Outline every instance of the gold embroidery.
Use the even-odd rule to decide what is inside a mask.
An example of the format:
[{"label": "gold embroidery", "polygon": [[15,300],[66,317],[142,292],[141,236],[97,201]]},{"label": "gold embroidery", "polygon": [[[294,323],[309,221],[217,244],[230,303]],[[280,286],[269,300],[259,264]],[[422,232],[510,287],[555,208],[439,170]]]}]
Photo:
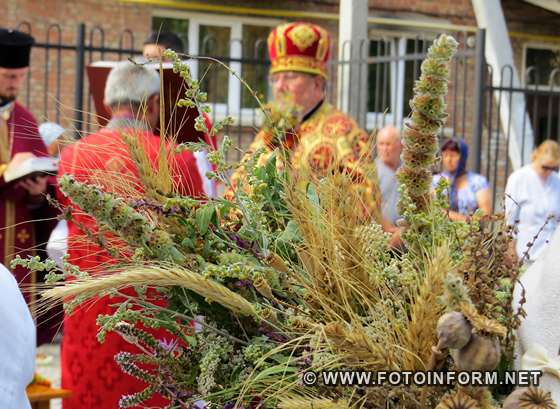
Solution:
[{"label": "gold embroidery", "polygon": [[333,116],[324,123],[322,132],[326,135],[335,137],[348,135],[352,131],[354,124],[345,116],[340,115],[338,116]]},{"label": "gold embroidery", "polygon": [[30,235],[24,227],[17,235],[17,237],[20,243],[23,244],[31,237]]},{"label": "gold embroidery", "polygon": [[2,120],[7,121],[11,115],[11,107],[10,109],[6,109],[1,112],[0,117]]},{"label": "gold embroidery", "polygon": [[15,230],[15,203],[10,200],[5,200],[5,227],[4,234],[5,232],[4,247],[4,265],[9,268],[12,258],[14,254]]},{"label": "gold embroidery", "polygon": [[311,46],[318,38],[316,33],[310,25],[304,24],[299,24],[292,28],[292,29],[287,35],[297,48],[302,52]]},{"label": "gold embroidery", "polygon": [[325,60],[325,58],[328,52],[329,44],[328,33],[323,28],[319,27],[317,27],[320,33],[320,38],[315,56],[317,60],[321,61]]},{"label": "gold embroidery", "polygon": [[284,32],[288,28],[289,24],[285,24],[278,27],[277,26],[276,33],[276,45],[275,43],[277,56],[280,57],[285,56],[286,52],[286,48]]},{"label": "gold embroidery", "polygon": [[8,124],[4,118],[0,118],[0,163],[6,164],[10,162],[10,142]]},{"label": "gold embroidery", "polygon": [[295,71],[321,75],[326,78],[326,68],[324,63],[313,59],[312,57],[300,56],[291,56],[287,57],[283,57],[275,59],[271,63],[271,73],[286,71]]},{"label": "gold embroidery", "polygon": [[330,168],[336,160],[335,148],[328,142],[321,142],[317,141],[314,145],[306,155],[309,165],[313,171],[322,174]]},{"label": "gold embroidery", "polygon": [[[380,205],[381,201],[374,161],[368,160],[369,146],[367,134],[358,128],[357,124],[350,118],[325,102],[301,127],[298,132],[298,143],[294,148],[290,156],[290,163],[294,170],[309,170],[314,174],[320,175],[333,166],[342,166],[345,170],[350,171],[355,183],[352,187],[362,199],[364,206],[364,215],[378,221],[380,220]],[[267,152],[259,157],[259,162],[265,162],[274,152],[267,149],[263,137],[263,130],[257,136],[249,151],[253,152],[263,147]],[[243,168],[239,168],[234,173],[231,179],[233,184],[243,183],[245,175]],[[228,190],[228,197],[232,197],[233,192]]]},{"label": "gold embroidery", "polygon": [[2,111],[0,117],[0,163],[8,164],[11,160],[12,142],[8,121],[12,113],[13,108],[15,104],[11,104],[10,107]]}]

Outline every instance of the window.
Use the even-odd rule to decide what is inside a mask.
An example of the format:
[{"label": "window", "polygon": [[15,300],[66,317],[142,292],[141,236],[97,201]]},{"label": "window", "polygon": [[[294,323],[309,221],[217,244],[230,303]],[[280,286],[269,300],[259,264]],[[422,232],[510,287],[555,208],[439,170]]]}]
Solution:
[{"label": "window", "polygon": [[[370,91],[368,94],[368,112],[385,112],[384,106],[388,108],[386,112],[390,113],[392,104],[386,104],[390,100],[391,92],[391,67],[389,62],[381,61],[377,63],[368,64],[368,78]],[[391,41],[377,40],[371,40],[370,45],[369,56],[378,57],[382,60],[383,58],[391,55],[391,48],[395,46]]]},{"label": "window", "polygon": [[[230,62],[230,49],[231,27],[225,27],[206,25],[199,25],[198,48],[198,55],[202,56],[206,56],[218,59],[227,63]],[[224,86],[228,81],[228,72],[224,67],[208,60],[198,60],[198,76],[201,82],[201,88],[208,93],[208,100],[214,103],[223,104],[227,104],[228,96],[228,88]]]},{"label": "window", "polygon": [[[410,60],[406,60],[404,63],[404,97],[402,102],[403,104],[403,117],[407,117],[411,112],[409,102],[413,96],[413,88],[415,81],[420,77],[420,67],[423,57]],[[406,55],[409,56],[413,55],[417,56],[426,54],[431,41],[429,41],[418,39],[406,39]]]},{"label": "window", "polygon": [[555,87],[560,86],[560,48],[549,47],[544,45],[527,45],[524,50],[524,80],[526,85],[549,86],[551,85]]},{"label": "window", "polygon": [[[242,77],[256,94],[265,100],[269,97],[268,76],[269,63],[266,41],[270,30],[280,22],[276,20],[244,18],[228,16],[208,15],[165,11],[152,18],[152,26],[154,30],[171,31],[178,32],[188,45],[186,52],[192,56],[211,57],[221,61]],[[202,89],[208,93],[208,100],[212,108],[214,117],[219,119],[226,115],[233,116],[236,120],[253,125],[257,116],[254,110],[258,105],[251,91],[247,89],[221,65],[208,59],[190,59],[189,64],[192,75],[200,80]]]},{"label": "window", "polygon": [[370,129],[379,128],[387,124],[395,124],[400,127],[403,121],[411,112],[409,102],[413,94],[413,86],[420,73],[420,65],[431,41],[417,38],[391,36],[383,38],[374,38],[370,40],[369,47],[368,76],[368,110],[366,127]]},{"label": "window", "polygon": [[558,113],[560,112],[560,102],[556,96],[552,94],[539,94],[532,92],[535,88],[558,91],[560,86],[560,47],[554,47],[544,44],[529,44],[524,47],[523,64],[523,74],[524,83],[527,87],[529,91],[525,94],[526,108],[532,123],[535,146],[547,139],[558,137],[559,126],[560,122]]},{"label": "window", "polygon": [[[268,83],[268,75],[269,67],[266,62],[268,59],[267,38],[271,28],[265,26],[243,25],[243,34],[242,32],[243,44],[242,55],[245,62],[242,65],[243,78],[257,95],[265,101],[270,97]],[[241,91],[241,106],[244,108],[256,108],[258,104],[249,90],[243,87]]]}]

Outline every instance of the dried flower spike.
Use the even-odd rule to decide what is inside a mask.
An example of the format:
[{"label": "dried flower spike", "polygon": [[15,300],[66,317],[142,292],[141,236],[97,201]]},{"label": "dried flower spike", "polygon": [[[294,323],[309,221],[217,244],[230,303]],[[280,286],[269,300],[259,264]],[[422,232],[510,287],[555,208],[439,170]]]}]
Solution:
[{"label": "dried flower spike", "polygon": [[[398,174],[399,181],[403,185],[406,192],[419,211],[425,211],[430,200],[431,174],[431,166],[435,160],[435,155],[438,149],[437,134],[446,117],[445,110],[445,98],[449,73],[448,65],[459,44],[451,36],[441,35],[429,49],[427,57],[421,66],[421,75],[414,88],[415,95],[410,104],[412,109],[411,119],[405,125],[403,136],[404,147],[403,152],[403,164]],[[404,211],[402,200],[399,204],[402,214]]]}]

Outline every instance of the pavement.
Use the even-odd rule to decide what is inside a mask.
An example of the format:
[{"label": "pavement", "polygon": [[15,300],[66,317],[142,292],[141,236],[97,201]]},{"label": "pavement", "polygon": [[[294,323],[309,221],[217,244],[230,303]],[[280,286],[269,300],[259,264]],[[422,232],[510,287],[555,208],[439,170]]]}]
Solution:
[{"label": "pavement", "polygon": [[[59,388],[61,384],[60,353],[60,343],[53,343],[51,344],[44,344],[37,348],[37,353],[44,356],[37,360],[36,368],[36,372],[50,380],[53,387]],[[61,409],[62,403],[62,399],[56,399],[51,401],[51,405],[50,409]]]}]

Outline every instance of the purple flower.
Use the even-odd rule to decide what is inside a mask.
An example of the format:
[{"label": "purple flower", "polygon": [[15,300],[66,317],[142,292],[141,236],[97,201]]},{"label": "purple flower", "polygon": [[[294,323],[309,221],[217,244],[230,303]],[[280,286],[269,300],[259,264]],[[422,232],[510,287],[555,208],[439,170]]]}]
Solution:
[{"label": "purple flower", "polygon": [[242,249],[246,250],[250,250],[252,246],[249,242],[241,238],[236,234],[234,233],[228,232],[227,234],[231,240],[235,243],[235,245]]},{"label": "purple flower", "polygon": [[145,200],[142,199],[132,202],[132,207],[136,208],[138,207],[145,206],[147,202]]},{"label": "purple flower", "polygon": [[259,329],[258,329],[260,333],[266,336],[273,341],[279,342],[280,343],[284,343],[288,341],[288,337],[285,336],[274,331],[273,330],[270,326],[263,322],[259,327]]},{"label": "purple flower", "polygon": [[178,339],[167,340],[166,338],[158,340],[159,346],[167,352],[171,352],[174,351],[178,344]]},{"label": "purple flower", "polygon": [[244,279],[242,280],[236,280],[238,281],[234,282],[234,286],[237,288],[249,288],[252,286],[252,282],[249,280]]},{"label": "purple flower", "polygon": [[239,248],[247,251],[251,253],[259,259],[263,259],[264,255],[260,252],[257,243],[252,243],[248,241],[243,239],[236,234],[231,232],[226,232],[229,239]]},{"label": "purple flower", "polygon": [[263,407],[262,402],[262,398],[258,397],[254,397],[251,402],[249,406],[249,409],[258,409]]},{"label": "purple flower", "polygon": [[180,391],[177,393],[177,397],[179,400],[183,400],[191,398],[194,394],[194,392],[192,391]]}]

